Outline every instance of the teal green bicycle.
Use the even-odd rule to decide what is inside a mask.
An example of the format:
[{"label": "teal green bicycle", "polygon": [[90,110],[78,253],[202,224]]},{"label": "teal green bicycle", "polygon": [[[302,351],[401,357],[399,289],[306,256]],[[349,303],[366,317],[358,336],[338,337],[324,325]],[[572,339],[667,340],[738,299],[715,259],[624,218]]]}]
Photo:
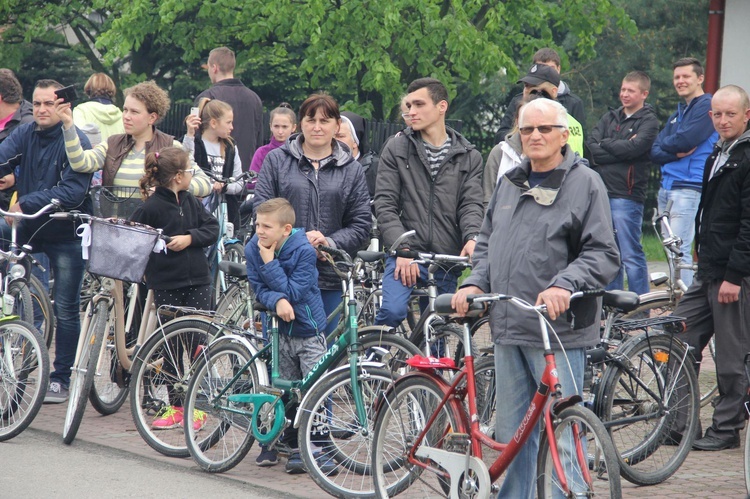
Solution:
[{"label": "teal green bicycle", "polygon": [[[358,328],[353,279],[355,266],[348,254],[336,249],[319,247],[319,251],[337,257],[336,271],[342,279],[344,308],[343,333],[330,345],[328,350],[303,380],[280,379],[278,363],[278,319],[269,311],[265,311],[270,317],[269,340],[265,340],[248,331],[222,336],[210,344],[200,355],[189,382],[183,414],[193,414],[195,408],[208,414],[206,421],[200,432],[193,424],[184,423],[187,446],[193,459],[206,471],[221,472],[231,469],[243,459],[255,441],[279,451],[282,455],[290,451],[280,437],[290,427],[297,429],[301,457],[311,477],[325,491],[337,497],[374,497],[370,474],[370,455],[374,401],[405,368],[403,361],[420,352],[414,345],[383,327]],[[300,404],[294,422],[286,418],[287,408]],[[362,357],[366,352],[371,360],[373,352],[383,352],[375,362]],[[327,371],[345,358],[350,362]],[[272,365],[269,380],[267,366]],[[264,346],[259,349],[255,346],[263,342]]]}]

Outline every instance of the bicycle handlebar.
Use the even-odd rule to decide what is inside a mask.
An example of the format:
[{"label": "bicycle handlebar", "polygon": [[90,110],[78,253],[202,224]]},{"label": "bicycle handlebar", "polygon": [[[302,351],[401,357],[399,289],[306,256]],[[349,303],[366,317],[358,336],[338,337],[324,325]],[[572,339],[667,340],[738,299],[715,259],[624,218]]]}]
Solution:
[{"label": "bicycle handlebar", "polygon": [[[11,212],[0,209],[0,215],[11,218],[20,219],[35,219],[48,212],[54,209],[59,209],[61,205],[60,201],[56,199],[52,199],[49,204],[46,205],[36,212],[32,214],[27,214],[20,212]],[[55,214],[50,214],[51,218]]]},{"label": "bicycle handlebar", "polygon": [[334,256],[338,257],[343,260],[348,264],[352,264],[352,260],[349,254],[342,250],[335,248],[328,247],[328,246],[321,245],[317,247],[318,251],[324,252]]},{"label": "bicycle handlebar", "polygon": [[229,184],[245,180],[249,178],[253,178],[257,176],[256,172],[249,170],[244,172],[237,177],[224,177],[217,175],[212,172],[206,172],[207,176],[213,180],[217,182]]},{"label": "bicycle handlebar", "polygon": [[[68,212],[62,212],[54,213],[50,214],[50,218],[62,220],[68,219],[71,220],[79,219],[85,222],[89,222],[93,219],[102,220],[108,220],[106,219],[92,216],[92,215],[84,213],[77,211],[70,211]],[[162,229],[155,229],[158,233],[158,237],[168,244],[172,241],[172,237],[169,236],[162,233]]]}]

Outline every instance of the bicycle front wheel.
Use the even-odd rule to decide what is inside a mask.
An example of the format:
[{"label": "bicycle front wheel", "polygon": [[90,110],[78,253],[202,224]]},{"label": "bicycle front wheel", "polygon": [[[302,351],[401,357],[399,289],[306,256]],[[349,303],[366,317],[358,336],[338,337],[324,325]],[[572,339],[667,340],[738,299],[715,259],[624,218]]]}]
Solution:
[{"label": "bicycle front wheel", "polygon": [[227,399],[232,395],[256,393],[259,385],[258,367],[255,363],[242,373],[230,388],[228,384],[252,358],[252,354],[242,344],[232,341],[226,341],[216,345],[198,357],[187,391],[184,410],[189,414],[199,411],[206,415],[205,424],[199,432],[192,424],[185,428],[184,437],[189,452],[195,462],[205,471],[215,473],[225,472],[235,467],[247,454],[255,441],[251,428],[253,411],[252,407]]},{"label": "bicycle front wheel", "polygon": [[87,331],[82,339],[83,343],[78,361],[72,370],[69,388],[69,398],[63,430],[63,443],[70,444],[74,440],[81,423],[90,391],[96,374],[96,369],[108,320],[108,300],[101,300],[96,303]]},{"label": "bicycle front wheel", "polygon": [[664,334],[653,335],[644,333],[622,345],[614,356],[623,360],[620,366],[613,364],[605,371],[602,381],[598,411],[612,438],[620,464],[622,476],[631,482],[640,485],[651,485],[663,482],[674,473],[684,461],[692,446],[699,418],[699,402],[696,376],[692,365],[693,361],[682,342],[672,336]]},{"label": "bicycle front wheel", "polygon": [[382,369],[360,368],[357,375],[361,394],[367,414],[367,420],[364,427],[359,423],[354,399],[350,369],[344,370],[315,384],[308,396],[305,407],[301,408],[299,439],[301,456],[312,479],[328,494],[341,498],[359,497],[357,498],[374,497],[371,475],[371,463],[372,425],[376,400],[393,382],[392,372]]},{"label": "bicycle front wheel", "polygon": [[[209,321],[196,319],[168,323],[152,334],[140,349],[133,364],[130,383],[131,411],[136,428],[141,436],[150,447],[164,455],[171,457],[188,457],[189,453],[185,443],[183,428],[183,419],[193,420],[192,413],[184,414],[184,398],[195,362],[216,333],[216,326]],[[165,415],[172,414],[171,420],[156,422]]]},{"label": "bicycle front wheel", "polygon": [[[413,445],[437,409],[444,395],[443,388],[435,381],[426,376],[408,376],[399,381],[379,400],[375,422],[372,449],[372,467],[373,481],[376,497],[392,497],[408,489],[408,498],[420,498],[449,497],[449,481],[446,471],[433,461],[426,458],[413,457],[410,462],[409,456],[412,451],[419,452]],[[454,406],[445,405],[436,416],[418,447],[429,448],[452,449],[447,437],[453,433],[464,433],[466,429],[463,420]]]},{"label": "bicycle front wheel", "polygon": [[47,350],[42,338],[31,325],[18,320],[0,321],[0,441],[9,440],[24,431],[34,419],[40,409],[49,381],[49,359]]},{"label": "bicycle front wheel", "polygon": [[541,434],[537,464],[537,494],[539,498],[568,497],[589,497],[618,498],[622,497],[620,476],[617,456],[609,435],[596,415],[586,408],[579,406],[569,406],[554,417],[554,435],[558,455],[564,478],[560,477],[555,468],[548,435],[544,430]]},{"label": "bicycle front wheel", "polygon": [[12,311],[9,315],[17,315],[23,321],[28,324],[33,324],[34,320],[34,315],[33,302],[29,285],[24,281],[16,280],[18,281],[11,281],[8,287],[5,299],[7,301],[9,296],[12,301]]}]

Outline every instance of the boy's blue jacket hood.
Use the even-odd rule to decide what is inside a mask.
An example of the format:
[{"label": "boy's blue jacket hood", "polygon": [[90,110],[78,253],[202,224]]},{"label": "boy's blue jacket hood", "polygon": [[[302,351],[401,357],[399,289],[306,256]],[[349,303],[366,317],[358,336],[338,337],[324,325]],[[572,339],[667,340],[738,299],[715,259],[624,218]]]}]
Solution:
[{"label": "boy's blue jacket hood", "polygon": [[283,298],[290,302],[294,310],[295,318],[291,323],[280,321],[280,333],[298,337],[309,337],[324,332],[326,325],[326,317],[320,291],[318,287],[317,255],[316,251],[309,242],[304,231],[300,229],[293,229],[291,234],[276,253],[274,260],[264,263],[260,255],[257,234],[252,238],[245,248],[249,281],[256,295],[257,300],[271,310],[275,311],[278,301]]}]

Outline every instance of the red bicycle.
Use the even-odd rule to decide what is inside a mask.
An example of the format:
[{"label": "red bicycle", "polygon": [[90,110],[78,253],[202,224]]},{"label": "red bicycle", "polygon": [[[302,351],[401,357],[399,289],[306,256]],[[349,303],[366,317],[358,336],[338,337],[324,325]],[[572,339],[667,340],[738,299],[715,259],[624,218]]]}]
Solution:
[{"label": "red bicycle", "polygon": [[[449,384],[440,373],[446,369],[456,369],[451,359],[413,358],[409,362],[416,370],[398,379],[380,399],[374,429],[372,456],[375,491],[378,497],[392,497],[408,489],[408,497],[487,498],[498,489],[497,481],[525,443],[535,425],[542,421],[536,481],[538,497],[621,497],[619,465],[611,439],[598,417],[580,404],[581,396],[562,397],[555,356],[551,348],[544,306],[535,306],[515,297],[499,294],[471,295],[468,317],[449,319],[463,324],[466,345],[471,345],[468,318],[483,313],[486,303],[504,301],[538,316],[545,351],[546,367],[537,391],[511,442],[501,443],[494,440],[493,426],[482,417],[488,404],[494,404],[494,387],[488,386],[485,377],[477,375],[472,349],[466,352],[465,363]],[[456,312],[450,307],[451,295],[442,295],[435,301],[438,314],[447,316]],[[576,298],[594,292],[577,292],[571,298]],[[483,358],[476,363],[481,366],[492,360]],[[490,449],[483,455],[483,446]]]}]

